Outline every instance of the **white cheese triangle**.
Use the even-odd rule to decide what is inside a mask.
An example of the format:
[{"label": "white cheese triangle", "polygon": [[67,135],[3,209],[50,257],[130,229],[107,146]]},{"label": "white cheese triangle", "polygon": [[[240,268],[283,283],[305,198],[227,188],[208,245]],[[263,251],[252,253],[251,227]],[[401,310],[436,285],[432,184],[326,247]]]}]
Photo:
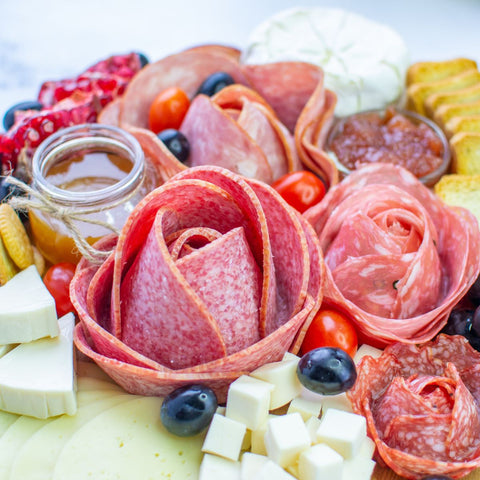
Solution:
[{"label": "white cheese triangle", "polygon": [[54,299],[45,286],[35,266],[33,265],[20,272],[0,288],[0,345],[29,342],[44,337],[54,337],[59,334],[59,330]]},{"label": "white cheese triangle", "polygon": [[73,359],[73,332],[75,321],[73,313],[69,313],[58,321],[60,328],[60,335],[54,338],[45,338],[19,345],[6,355],[0,359],[0,409],[10,412],[41,418],[46,418],[66,413],[72,416],[76,411],[76,390]]}]

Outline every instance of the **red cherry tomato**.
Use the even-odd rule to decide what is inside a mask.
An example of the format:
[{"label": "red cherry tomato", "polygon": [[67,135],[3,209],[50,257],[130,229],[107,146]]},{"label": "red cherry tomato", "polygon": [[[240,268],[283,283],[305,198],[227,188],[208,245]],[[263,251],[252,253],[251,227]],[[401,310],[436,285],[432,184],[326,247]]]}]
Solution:
[{"label": "red cherry tomato", "polygon": [[272,187],[283,197],[286,202],[297,210],[302,213],[312,206],[321,201],[325,195],[326,191],[324,183],[319,178],[309,171],[295,171],[287,174],[281,177],[272,184]]},{"label": "red cherry tomato", "polygon": [[75,311],[70,299],[69,290],[70,283],[74,275],[76,267],[74,264],[64,262],[54,265],[48,269],[43,278],[44,283],[46,287],[55,300],[57,315],[59,318],[69,312]]},{"label": "red cherry tomato", "polygon": [[357,334],[353,323],[344,315],[337,311],[329,309],[324,309],[319,311],[314,318],[307,331],[301,347],[301,353],[302,355],[316,348],[327,346],[341,348],[353,357],[357,351],[358,343]]},{"label": "red cherry tomato", "polygon": [[189,98],[183,90],[177,87],[170,87],[163,91],[155,98],[150,107],[149,114],[149,128],[156,134],[168,128],[178,129],[182,122],[190,105]]}]

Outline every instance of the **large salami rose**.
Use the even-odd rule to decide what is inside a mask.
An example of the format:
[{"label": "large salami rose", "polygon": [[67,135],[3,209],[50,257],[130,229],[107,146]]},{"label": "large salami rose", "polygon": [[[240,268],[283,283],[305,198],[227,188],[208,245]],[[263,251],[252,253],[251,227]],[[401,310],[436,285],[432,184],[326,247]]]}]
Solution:
[{"label": "large salami rose", "polygon": [[451,310],[477,278],[480,268],[480,236],[476,218],[464,209],[448,207],[406,170],[390,164],[373,164],[364,167],[351,174],[341,183],[329,191],[322,202],[303,214],[311,222],[319,236],[327,267],[325,299],[350,313],[356,324],[363,339],[382,346],[396,341],[419,342],[430,340],[445,324]]},{"label": "large salami rose", "polygon": [[317,239],[310,225],[272,189],[263,183],[245,179],[219,167],[197,167],[182,172],[146,197],[134,210],[124,226],[113,252],[99,268],[82,261],[71,284],[71,297],[80,318],[76,333],[76,343],[79,349],[94,360],[129,392],[154,395],[163,394],[182,384],[197,382],[209,383],[223,399],[228,384],[234,379],[266,362],[280,359],[287,349],[297,350],[308,321],[320,305],[324,266]]},{"label": "large salami rose", "polygon": [[359,364],[356,384],[347,394],[352,403],[354,411],[366,417],[369,434],[376,443],[378,458],[402,477],[413,479],[421,478],[426,475],[449,475],[454,478],[459,478],[480,467],[480,353],[472,348],[464,337],[439,335],[435,341],[419,346],[398,343],[387,347],[379,358],[365,357]]}]

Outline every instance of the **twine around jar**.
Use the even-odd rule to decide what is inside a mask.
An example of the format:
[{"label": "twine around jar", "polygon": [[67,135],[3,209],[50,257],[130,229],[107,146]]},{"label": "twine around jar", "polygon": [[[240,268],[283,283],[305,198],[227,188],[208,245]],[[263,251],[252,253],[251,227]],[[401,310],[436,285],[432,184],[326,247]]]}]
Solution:
[{"label": "twine around jar", "polygon": [[75,223],[77,221],[98,225],[108,229],[118,235],[119,233],[118,229],[106,222],[92,219],[87,216],[92,213],[101,212],[119,205],[123,203],[136,194],[140,187],[138,187],[131,191],[127,197],[124,197],[115,202],[111,203],[106,207],[73,208],[60,206],[49,198],[22,181],[12,176],[5,176],[4,181],[20,189],[28,195],[26,196],[13,196],[8,199],[8,203],[16,210],[26,211],[31,210],[38,210],[62,222],[70,234],[80,254],[93,264],[101,264],[110,255],[113,250],[100,250],[90,245],[82,235],[80,230]]}]

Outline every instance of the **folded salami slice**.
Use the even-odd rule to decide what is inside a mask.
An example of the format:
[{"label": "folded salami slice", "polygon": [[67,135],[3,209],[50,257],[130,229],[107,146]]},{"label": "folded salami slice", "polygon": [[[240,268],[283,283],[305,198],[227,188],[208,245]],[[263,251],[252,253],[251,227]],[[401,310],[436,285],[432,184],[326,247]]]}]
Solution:
[{"label": "folded salami slice", "polygon": [[376,444],[377,460],[385,464],[404,478],[419,479],[427,475],[448,475],[454,478],[459,478],[480,467],[480,413],[478,406],[480,401],[478,385],[480,381],[480,353],[472,348],[463,336],[449,336],[441,334],[434,341],[420,346],[397,343],[387,347],[379,358],[364,357],[357,368],[357,380],[354,386],[347,394],[355,412],[366,417],[369,434]]},{"label": "folded salami slice", "polygon": [[[195,379],[214,385],[220,394],[232,380],[266,362],[280,359],[286,350],[298,351],[300,335],[321,303],[324,274],[324,264],[318,241],[311,228],[293,208],[289,207],[275,191],[262,182],[246,179],[220,167],[198,167],[185,170],[147,196],[133,211],[121,232],[113,252],[101,266],[93,266],[83,259],[71,284],[71,296],[81,322],[76,336],[79,349],[92,358],[129,392],[162,394]],[[113,240],[106,239],[104,246],[110,248]]]},{"label": "folded salami slice", "polygon": [[220,71],[230,74],[238,84],[249,84],[238,63],[237,51],[228,47],[212,45],[198,47],[168,56],[154,63],[148,64],[130,82],[122,98],[119,120],[121,126],[148,127],[148,112],[151,104],[157,95],[168,87],[177,86],[183,90],[192,99],[201,84],[211,74]]},{"label": "folded salami slice", "polygon": [[190,146],[189,166],[210,165],[218,165],[250,178],[255,178],[270,184],[284,174],[301,168],[293,143],[293,137],[281,123],[266,102],[253,91],[242,85],[233,85],[223,89],[212,98],[202,95],[195,97],[181,126],[181,130],[189,140]]},{"label": "folded salami slice", "polygon": [[341,183],[330,190],[322,202],[304,213],[305,218],[311,222],[319,236],[327,267],[326,300],[347,311],[356,322],[363,340],[382,346],[397,341],[416,343],[430,340],[445,324],[451,310],[477,278],[480,268],[479,250],[480,236],[476,219],[466,210],[447,207],[412,175],[400,167],[388,164],[366,166],[351,174]]}]

